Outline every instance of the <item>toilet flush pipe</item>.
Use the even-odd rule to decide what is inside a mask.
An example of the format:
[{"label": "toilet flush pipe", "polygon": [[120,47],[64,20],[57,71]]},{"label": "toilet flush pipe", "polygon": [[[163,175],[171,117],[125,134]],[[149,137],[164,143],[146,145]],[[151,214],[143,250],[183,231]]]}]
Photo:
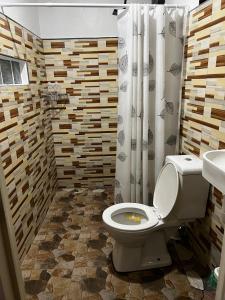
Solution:
[{"label": "toilet flush pipe", "polygon": [[[224,233],[223,240],[221,256],[219,274],[218,283],[217,285],[216,296],[215,300],[225,300],[225,235]],[[223,195],[222,200],[222,211],[220,217],[221,220],[224,226],[225,226],[225,195]]]}]

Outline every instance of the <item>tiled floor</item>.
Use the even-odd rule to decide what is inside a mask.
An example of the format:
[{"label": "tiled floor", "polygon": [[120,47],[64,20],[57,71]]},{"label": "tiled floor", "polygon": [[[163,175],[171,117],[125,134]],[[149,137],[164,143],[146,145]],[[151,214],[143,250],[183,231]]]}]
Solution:
[{"label": "tiled floor", "polygon": [[47,217],[22,264],[22,270],[28,299],[53,300],[93,300],[97,299],[112,300],[135,300],[139,299],[148,300],[170,300],[174,299],[179,300],[191,299],[196,300],[205,300],[214,299],[214,292],[207,290],[203,292],[190,286],[186,273],[187,269],[201,271],[194,261],[191,252],[178,243],[172,247],[174,262],[172,266],[165,268],[153,270],[123,274],[119,274],[114,271],[111,261],[112,240],[104,228],[101,219],[102,211],[112,203],[112,192],[108,191],[100,196],[89,190],[80,195],[67,196],[59,191],[48,212]]}]

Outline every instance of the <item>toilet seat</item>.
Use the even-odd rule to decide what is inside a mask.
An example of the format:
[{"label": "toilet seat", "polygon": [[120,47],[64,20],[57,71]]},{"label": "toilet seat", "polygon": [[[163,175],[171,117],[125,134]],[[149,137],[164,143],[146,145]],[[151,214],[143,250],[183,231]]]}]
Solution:
[{"label": "toilet seat", "polygon": [[[104,211],[102,216],[104,223],[111,227],[120,231],[142,231],[153,227],[157,225],[159,221],[159,219],[154,209],[154,207],[150,207],[146,205],[137,203],[120,203],[112,206],[108,208]],[[139,224],[133,224],[131,225],[119,223],[120,222],[115,221],[115,217],[121,214],[127,214],[131,213],[135,214],[142,215],[145,220],[143,223]],[[124,217],[123,215],[123,220],[125,220],[126,216]]]},{"label": "toilet seat", "polygon": [[155,226],[168,216],[172,210],[175,205],[177,198],[179,187],[179,179],[177,170],[174,164],[170,163],[166,163],[166,164],[162,169],[158,177],[154,193],[153,200],[153,207],[138,203],[121,203],[113,205],[105,210],[102,215],[104,223],[108,226],[118,231],[135,232],[139,232],[144,231],[151,228]]}]

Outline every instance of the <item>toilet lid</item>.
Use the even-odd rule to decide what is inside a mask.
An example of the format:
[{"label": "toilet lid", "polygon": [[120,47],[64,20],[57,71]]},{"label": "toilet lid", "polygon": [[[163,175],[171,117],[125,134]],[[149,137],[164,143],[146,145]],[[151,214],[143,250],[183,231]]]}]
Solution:
[{"label": "toilet lid", "polygon": [[175,166],[171,163],[167,163],[162,169],[158,177],[157,182],[155,188],[153,200],[153,204],[161,218],[166,218],[169,214],[173,208],[175,204],[177,198],[179,186],[179,180],[178,173]]}]

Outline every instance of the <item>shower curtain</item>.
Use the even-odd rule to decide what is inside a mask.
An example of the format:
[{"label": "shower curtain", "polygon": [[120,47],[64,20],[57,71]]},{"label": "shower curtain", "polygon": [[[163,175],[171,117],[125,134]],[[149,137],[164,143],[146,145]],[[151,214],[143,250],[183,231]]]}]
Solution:
[{"label": "shower curtain", "polygon": [[178,132],[178,120],[180,97],[181,75],[183,51],[183,31],[186,12],[184,8],[171,8],[160,5],[156,6],[133,4],[127,9],[122,11],[118,16],[118,42],[119,76],[118,80],[119,86],[118,121],[115,192],[115,203],[126,202],[134,202],[148,204],[152,204],[152,196],[156,180],[164,161],[166,155],[175,154]]}]

